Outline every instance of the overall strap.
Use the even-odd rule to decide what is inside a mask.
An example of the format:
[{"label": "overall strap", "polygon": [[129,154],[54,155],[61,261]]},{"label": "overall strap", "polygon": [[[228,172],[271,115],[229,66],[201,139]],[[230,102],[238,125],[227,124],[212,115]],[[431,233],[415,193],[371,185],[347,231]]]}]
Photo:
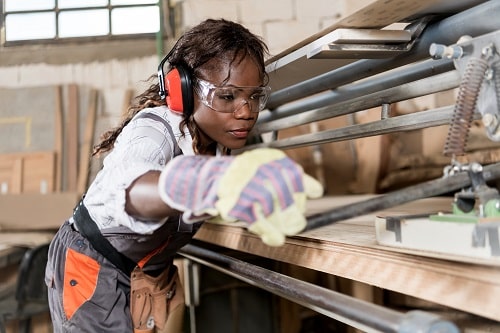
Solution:
[{"label": "overall strap", "polygon": [[102,234],[98,227],[89,215],[88,211],[81,200],[80,202],[73,212],[73,217],[78,230],[90,243],[94,248],[97,251],[128,276],[129,276],[137,264],[129,258],[117,251],[114,247]]},{"label": "overall strap", "polygon": [[137,117],[144,118],[148,118],[157,121],[161,122],[166,127],[170,134],[173,142],[174,142],[174,156],[177,156],[182,154],[182,150],[180,148],[178,144],[174,133],[172,129],[171,125],[167,120],[160,116],[159,115],[147,112],[143,112],[145,113],[139,113]]},{"label": "overall strap", "polygon": [[[102,255],[116,267],[129,276],[136,266],[143,267],[152,257],[166,248],[168,244],[168,241],[156,249],[151,252],[138,263],[136,263],[116,249],[103,235],[96,224],[90,216],[87,209],[84,205],[82,199],[74,210],[73,217],[78,230],[92,245],[96,251]],[[169,132],[174,143],[174,156],[181,155],[182,153],[169,122],[168,122],[163,118],[155,114],[149,113],[143,113],[137,116],[151,119],[162,122]]]}]

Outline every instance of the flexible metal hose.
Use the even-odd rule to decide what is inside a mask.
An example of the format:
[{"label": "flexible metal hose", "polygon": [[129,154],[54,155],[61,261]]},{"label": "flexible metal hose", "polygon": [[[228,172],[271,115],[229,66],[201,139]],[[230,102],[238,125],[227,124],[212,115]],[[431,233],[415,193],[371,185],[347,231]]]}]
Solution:
[{"label": "flexible metal hose", "polygon": [[488,65],[487,61],[481,58],[476,58],[472,57],[467,63],[462,80],[459,87],[459,91],[452,118],[449,129],[444,151],[444,156],[457,156],[464,155],[465,149],[470,127],[472,123],[479,93]]}]

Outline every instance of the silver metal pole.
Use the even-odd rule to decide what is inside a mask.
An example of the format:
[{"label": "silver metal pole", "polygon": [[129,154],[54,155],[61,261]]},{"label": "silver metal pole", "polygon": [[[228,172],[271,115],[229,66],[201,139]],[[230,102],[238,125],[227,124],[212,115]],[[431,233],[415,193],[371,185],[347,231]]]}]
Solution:
[{"label": "silver metal pole", "polygon": [[179,254],[189,259],[227,274],[280,296],[305,306],[318,312],[366,332],[395,333],[422,332],[459,333],[458,328],[452,323],[432,314],[421,311],[411,311],[407,313],[402,313],[358,299],[300,280],[224,255],[190,244],[180,249]]},{"label": "silver metal pole", "polygon": [[257,135],[263,133],[305,124],[367,109],[379,106],[385,103],[392,103],[412,98],[418,97],[445,90],[456,88],[460,82],[460,75],[456,70],[409,83],[356,98],[333,105],[318,109],[297,114],[289,117],[263,123],[256,126],[252,132],[252,135]]},{"label": "silver metal pole", "polygon": [[326,91],[323,93],[305,98],[298,101],[283,105],[269,112],[262,112],[259,116],[257,123],[258,124],[282,118],[296,114],[326,106],[335,104],[383,90],[395,87],[428,77],[454,70],[453,60],[447,59],[440,60],[428,60],[376,75],[361,81],[346,85],[333,90]]},{"label": "silver metal pole", "polygon": [[[272,141],[250,145],[235,151],[235,153],[256,148],[268,147],[284,149],[295,148],[354,139],[391,133],[402,131],[414,130],[447,124],[452,116],[454,107],[452,106],[447,106],[441,108],[418,112],[413,114],[409,114],[358,125],[353,125],[314,133],[310,133]],[[286,122],[285,118],[279,122]]]}]

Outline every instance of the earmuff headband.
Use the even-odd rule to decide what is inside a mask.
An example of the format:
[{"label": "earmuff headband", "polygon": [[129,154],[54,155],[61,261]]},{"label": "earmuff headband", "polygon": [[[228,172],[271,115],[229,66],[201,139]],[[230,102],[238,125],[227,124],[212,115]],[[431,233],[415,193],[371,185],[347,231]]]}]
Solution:
[{"label": "earmuff headband", "polygon": [[159,94],[161,98],[166,100],[167,105],[171,111],[181,114],[185,113],[190,115],[193,111],[194,106],[193,91],[191,77],[189,70],[185,66],[179,65],[172,67],[170,71],[165,76],[164,71],[164,64],[171,56],[179,41],[177,41],[173,48],[169,52],[161,61],[158,67]]},{"label": "earmuff headband", "polygon": [[165,87],[164,67],[164,63],[169,59],[175,48],[175,45],[169,52],[161,61],[158,67],[158,76],[159,90],[159,94],[162,99],[166,99],[165,98],[167,94]]}]

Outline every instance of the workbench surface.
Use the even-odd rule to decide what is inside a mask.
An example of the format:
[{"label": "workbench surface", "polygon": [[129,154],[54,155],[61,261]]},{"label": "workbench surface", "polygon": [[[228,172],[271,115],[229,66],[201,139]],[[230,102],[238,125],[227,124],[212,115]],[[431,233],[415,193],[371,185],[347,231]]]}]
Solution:
[{"label": "workbench surface", "polygon": [[[500,320],[500,309],[498,301],[500,297],[500,266],[498,261],[459,257],[405,250],[377,245],[374,222],[375,217],[380,211],[372,214],[361,216],[305,232],[295,237],[289,237],[282,247],[270,247],[262,243],[260,238],[248,232],[240,226],[211,224],[205,223],[195,237],[196,239],[224,247],[324,272],[408,295],[495,320]],[[387,212],[394,213],[421,213],[427,211],[449,211],[452,198],[428,198],[395,207]],[[310,201],[308,205],[308,215],[326,211],[333,208],[369,198],[371,196],[343,196],[341,197],[329,197]]]}]

